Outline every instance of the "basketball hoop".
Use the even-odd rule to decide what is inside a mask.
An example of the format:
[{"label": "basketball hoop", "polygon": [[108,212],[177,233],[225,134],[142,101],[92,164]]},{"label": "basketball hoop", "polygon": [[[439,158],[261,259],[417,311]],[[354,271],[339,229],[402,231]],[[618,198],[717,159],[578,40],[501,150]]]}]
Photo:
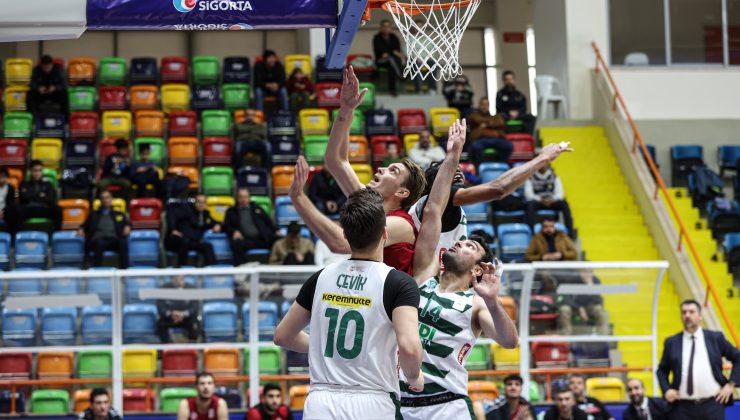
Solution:
[{"label": "basketball hoop", "polygon": [[411,79],[432,77],[436,80],[450,80],[463,73],[459,61],[459,49],[462,37],[469,23],[480,4],[480,0],[455,0],[446,3],[439,0],[418,0],[425,3],[418,3],[414,0],[409,3],[402,3],[396,0],[370,0],[369,7],[376,8],[381,7],[391,14],[405,42],[407,60],[403,75]]}]

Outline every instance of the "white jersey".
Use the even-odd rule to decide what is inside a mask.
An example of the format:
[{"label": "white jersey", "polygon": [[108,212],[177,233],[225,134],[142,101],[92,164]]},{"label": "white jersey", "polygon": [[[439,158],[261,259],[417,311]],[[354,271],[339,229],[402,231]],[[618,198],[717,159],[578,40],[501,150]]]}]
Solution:
[{"label": "white jersey", "polygon": [[[461,214],[459,223],[452,230],[445,232],[441,232],[436,250],[436,255],[438,255],[440,268],[442,268],[442,254],[448,249],[452,248],[457,241],[467,239],[468,235],[467,226],[467,221],[464,209],[460,207]],[[410,208],[409,213],[411,216],[417,231],[420,229],[424,206],[428,198],[428,194],[422,197]]]},{"label": "white jersey", "polygon": [[310,327],[309,360],[310,381],[312,386],[328,385],[358,390],[379,391],[399,395],[398,358],[398,345],[392,323],[384,307],[383,299],[385,282],[392,268],[380,262],[361,260],[349,260],[328,265],[318,276],[312,302]]}]

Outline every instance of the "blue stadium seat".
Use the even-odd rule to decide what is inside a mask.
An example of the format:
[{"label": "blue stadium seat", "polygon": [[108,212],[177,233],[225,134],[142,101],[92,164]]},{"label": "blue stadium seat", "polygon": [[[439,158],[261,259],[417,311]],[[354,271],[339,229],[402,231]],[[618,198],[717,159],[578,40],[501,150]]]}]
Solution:
[{"label": "blue stadium seat", "polygon": [[157,308],[154,304],[139,303],[137,304],[126,304],[123,308],[123,339],[124,343],[156,343],[159,341],[156,334]]},{"label": "blue stadium seat", "polygon": [[495,239],[496,235],[494,229],[492,225],[487,223],[474,223],[467,225],[468,235],[472,235],[474,231],[480,230],[486,233]]},{"label": "blue stadium seat", "polygon": [[34,117],[36,129],[36,137],[54,138],[58,138],[62,139],[66,138],[65,126],[66,122],[66,118],[64,114],[54,113],[42,113]]},{"label": "blue stadium seat", "polygon": [[87,293],[92,293],[97,294],[103,303],[111,303],[112,285],[112,278],[110,274],[107,275],[103,272],[110,272],[114,271],[114,267],[91,267],[89,271],[100,271],[102,277],[92,277],[86,278],[86,289]]},{"label": "blue stadium seat", "polygon": [[[12,392],[9,390],[2,390],[0,393],[0,413],[7,414],[11,413],[11,408],[13,396]],[[16,413],[25,413],[25,392],[15,391],[15,409]]]},{"label": "blue stadium seat", "polygon": [[494,162],[488,162],[486,163],[481,163],[479,167],[478,174],[481,178],[481,183],[486,183],[492,181],[505,172],[510,168],[506,163]]},{"label": "blue stadium seat", "polygon": [[217,263],[222,264],[231,264],[233,260],[230,243],[227,234],[223,232],[215,233],[211,231],[207,231],[204,236],[203,241],[212,244]]},{"label": "blue stadium seat", "polygon": [[729,209],[721,210],[717,209],[716,203],[714,201],[710,201],[707,206],[708,214],[708,225],[711,230],[714,238],[720,240],[728,233],[740,232],[740,203],[736,202],[730,202],[731,204]]},{"label": "blue stadium seat", "polygon": [[[235,284],[235,280],[233,275],[215,275],[203,274],[203,288],[211,289],[222,288],[234,290]],[[218,265],[212,265],[206,267],[208,268],[218,268],[233,267],[230,265],[220,264]]]},{"label": "blue stadium seat", "polygon": [[112,310],[110,305],[101,305],[97,306],[85,307],[82,309],[81,328],[81,334],[83,343],[87,345],[94,344],[110,344],[112,337]]},{"label": "blue stadium seat", "polygon": [[[272,341],[274,336],[274,332],[277,326],[279,318],[278,305],[276,302],[268,301],[261,301],[258,305],[258,317],[259,339],[261,341]],[[244,303],[242,307],[242,313],[244,341],[248,341],[250,325],[250,303]]]},{"label": "blue stadium seat", "polygon": [[52,247],[52,265],[56,267],[67,267],[78,268],[82,266],[84,262],[84,252],[85,242],[84,238],[79,236],[73,231],[57,231],[52,234],[51,249]]},{"label": "blue stadium seat", "polygon": [[557,211],[553,210],[542,209],[535,212],[535,220],[541,221],[547,219],[551,219],[558,220],[559,215]]},{"label": "blue stadium seat", "polygon": [[462,206],[465,213],[466,217],[469,222],[488,222],[488,211],[490,204],[489,202],[480,202],[478,203]]},{"label": "blue stadium seat", "polygon": [[251,156],[248,160],[246,155],[256,155],[260,157],[261,166],[267,167],[271,166],[272,157],[271,144],[261,140],[247,139],[241,139],[235,144],[234,151],[234,163],[237,168],[246,165],[254,160]]},{"label": "blue stadium seat", "polygon": [[95,165],[96,139],[72,139],[65,141],[64,148],[63,157],[66,170],[76,168],[83,168],[92,173],[94,170]]},{"label": "blue stadium seat", "polygon": [[137,84],[149,84],[156,85],[158,82],[158,70],[156,58],[150,57],[136,57],[131,59],[131,63],[129,69],[129,80],[132,85]]},{"label": "blue stadium seat", "polygon": [[503,224],[498,226],[498,236],[502,259],[505,262],[519,262],[523,261],[525,252],[530,242],[532,234],[528,225],[524,224]]},{"label": "blue stadium seat", "polygon": [[268,171],[264,168],[260,168],[251,166],[247,166],[240,168],[237,172],[237,184],[238,188],[247,188],[250,192],[251,195],[269,195],[269,184],[270,184]]},{"label": "blue stadium seat", "polygon": [[15,267],[22,267],[37,268],[41,269],[45,268],[47,256],[49,239],[47,233],[39,231],[23,231],[16,234],[15,243]]},{"label": "blue stadium seat", "polygon": [[214,394],[225,400],[229,409],[241,410],[242,406],[242,397],[241,392],[239,389],[222,386],[219,386],[214,388]]},{"label": "blue stadium seat", "polygon": [[8,270],[10,262],[11,240],[11,235],[7,232],[0,232],[0,270]]},{"label": "blue stadium seat", "polygon": [[292,302],[286,300],[282,302],[281,307],[281,318],[285,316],[289,310],[292,305]]},{"label": "blue stadium seat", "polygon": [[[136,277],[124,277],[124,282],[126,291],[125,295],[128,303],[136,303],[144,301],[139,296],[139,291],[143,289],[150,289],[159,288],[159,278],[155,276],[138,276]],[[152,267],[138,266],[132,266],[131,269],[143,269],[150,268]]]},{"label": "blue stadium seat", "polygon": [[43,308],[41,312],[41,334],[43,343],[47,345],[74,345],[76,338],[77,309],[73,307],[53,307],[49,308]]},{"label": "blue stadium seat", "polygon": [[687,185],[688,176],[696,167],[704,165],[703,156],[703,150],[701,145],[678,145],[671,147],[671,181],[673,187],[683,186]]},{"label": "blue stadium seat", "polygon": [[273,113],[268,120],[268,134],[271,136],[296,136],[298,132],[298,125],[295,113],[288,111],[278,111]]},{"label": "blue stadium seat", "polygon": [[720,176],[723,176],[725,170],[736,171],[738,166],[738,162],[740,159],[740,145],[724,145],[719,147],[718,151],[719,157],[720,172]]},{"label": "blue stadium seat", "polygon": [[210,109],[219,109],[221,106],[220,92],[218,86],[214,85],[198,85],[193,88],[192,95],[192,109],[198,111]]},{"label": "blue stadium seat", "polygon": [[[188,287],[197,288],[199,287],[199,281],[198,276],[192,275],[185,275],[184,277],[185,283]],[[193,266],[180,266],[181,269],[191,269],[196,268]],[[165,283],[169,283],[169,280],[165,280]],[[230,265],[226,265],[226,267],[233,267]]]},{"label": "blue stadium seat", "polygon": [[[42,280],[38,278],[29,278],[25,279],[7,280],[8,288],[8,296],[32,296],[41,295],[43,292],[43,287]],[[39,268],[23,267],[21,268],[17,268],[13,270],[14,272],[25,271],[39,271]]]},{"label": "blue stadium seat", "polygon": [[[47,293],[51,295],[66,295],[79,294],[81,291],[81,280],[76,277],[61,277],[59,278],[49,279],[47,285]],[[49,270],[52,271],[59,272],[59,276],[64,276],[64,271],[77,271],[77,269],[70,267],[56,267]]]},{"label": "blue stadium seat", "polygon": [[395,133],[395,124],[394,119],[395,117],[392,111],[381,109],[371,110],[366,112],[365,124],[366,126],[366,133],[368,137],[376,135],[390,135]]},{"label": "blue stadium seat", "polygon": [[13,310],[7,309],[3,309],[2,316],[2,335],[4,347],[10,347],[31,346],[35,345],[36,337],[37,313],[36,309],[17,309]]},{"label": "blue stadium seat", "polygon": [[223,83],[250,83],[250,73],[251,69],[250,65],[250,61],[248,57],[244,57],[233,56],[223,58],[223,72],[222,77]]},{"label": "blue stadium seat", "polygon": [[296,210],[289,196],[279,196],[275,198],[275,211],[277,224],[281,226],[286,226],[290,224],[290,222],[294,221],[302,223],[300,216]]},{"label": "blue stadium seat", "polygon": [[[569,232],[567,228],[564,224],[557,222],[555,225],[556,229],[567,234],[569,234]],[[541,223],[538,223],[534,225],[534,233],[535,235],[539,233],[540,232],[542,227]]]},{"label": "blue stadium seat", "polygon": [[205,340],[207,342],[235,342],[237,338],[237,309],[236,304],[229,302],[208,302],[203,305],[203,325]]},{"label": "blue stadium seat", "polygon": [[160,251],[159,244],[160,236],[159,231],[146,229],[144,230],[132,230],[128,238],[129,256],[129,264],[145,266],[158,267],[160,262]]},{"label": "blue stadium seat", "polygon": [[290,164],[296,162],[297,158],[300,153],[300,144],[295,135],[289,136],[280,135],[278,136],[270,136],[270,141],[272,153],[272,160],[274,164]]},{"label": "blue stadium seat", "polygon": [[498,225],[505,223],[524,223],[526,220],[526,211],[522,210],[515,210],[511,211],[493,211],[493,218],[494,224]]}]

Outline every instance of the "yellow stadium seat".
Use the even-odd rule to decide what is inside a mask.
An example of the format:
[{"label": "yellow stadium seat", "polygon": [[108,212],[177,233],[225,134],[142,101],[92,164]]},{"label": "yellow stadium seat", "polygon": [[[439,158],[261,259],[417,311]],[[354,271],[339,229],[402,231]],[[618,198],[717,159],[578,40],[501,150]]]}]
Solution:
[{"label": "yellow stadium seat", "polygon": [[160,138],[164,137],[164,114],[162,111],[150,110],[140,110],[135,113],[135,125],[136,135],[139,137],[156,137]]},{"label": "yellow stadium seat", "polygon": [[92,389],[81,389],[75,391],[73,396],[74,404],[74,412],[78,413],[86,410],[90,405],[90,396]]},{"label": "yellow stadium seat", "polygon": [[39,379],[71,379],[74,368],[74,353],[70,352],[42,352],[38,354],[37,361],[37,375]]},{"label": "yellow stadium seat", "polygon": [[586,379],[586,394],[602,401],[624,401],[626,397],[625,385],[621,379],[613,377],[596,377]]},{"label": "yellow stadium seat", "polygon": [[490,347],[490,348],[494,364],[496,369],[518,369],[520,361],[520,347],[518,346],[513,349],[507,349],[494,342]]},{"label": "yellow stadium seat", "polygon": [[71,229],[76,229],[82,225],[86,219],[89,213],[89,201],[82,199],[61,199],[58,203],[62,211],[63,217],[62,228],[66,230]]},{"label": "yellow stadium seat", "polygon": [[5,82],[6,86],[29,86],[33,69],[33,61],[28,58],[10,58],[5,61]]},{"label": "yellow stadium seat", "polygon": [[373,175],[373,171],[372,167],[368,164],[359,164],[355,163],[351,165],[353,169],[357,175],[361,184],[365,184],[369,183],[372,179]]},{"label": "yellow stadium seat", "polygon": [[468,395],[472,402],[490,403],[498,397],[499,391],[494,382],[486,381],[468,381]]},{"label": "yellow stadium seat", "polygon": [[[120,198],[113,198],[112,201],[112,208],[117,211],[126,213],[126,202],[124,199]],[[95,199],[93,203],[93,211],[96,211],[100,208],[101,204],[99,199]]]},{"label": "yellow stadium seat", "polygon": [[[403,137],[404,146],[406,153],[409,153],[412,148],[418,143],[419,139],[419,134],[416,133],[412,134],[408,134]],[[437,146],[437,142],[434,136],[430,136],[431,145],[435,147]]]},{"label": "yellow stadium seat", "polygon": [[151,85],[133,85],[130,90],[130,105],[132,110],[156,110],[158,107],[158,90],[157,86]]},{"label": "yellow stadium seat", "polygon": [[207,207],[213,219],[218,222],[223,222],[225,215],[226,210],[230,207],[233,207],[235,204],[235,198],[228,196],[212,196],[207,198]]},{"label": "yellow stadium seat", "polygon": [[460,111],[454,108],[431,108],[430,111],[432,131],[432,134],[436,136],[446,136],[448,132],[449,127],[453,124],[455,120],[460,118]]},{"label": "yellow stadium seat", "polygon": [[205,371],[212,373],[217,377],[230,376],[237,376],[239,373],[239,353],[238,349],[220,349],[206,348],[204,352],[203,366]]},{"label": "yellow stadium seat", "polygon": [[61,165],[63,143],[61,139],[47,138],[37,138],[32,140],[31,149],[31,159],[41,161],[45,167],[59,170]]},{"label": "yellow stadium seat", "polygon": [[328,110],[322,109],[302,109],[299,113],[299,118],[301,130],[303,136],[310,135],[324,135],[328,134],[330,125],[329,113]]},{"label": "yellow stadium seat", "polygon": [[172,111],[182,111],[189,110],[190,102],[190,87],[186,84],[166,84],[161,87],[161,98],[162,108],[164,112],[168,113]]},{"label": "yellow stadium seat", "polygon": [[310,387],[310,385],[295,385],[290,387],[289,392],[290,406],[291,410],[304,410],[305,399],[307,398]]},{"label": "yellow stadium seat", "polygon": [[129,140],[131,136],[132,122],[132,116],[130,111],[104,111],[102,117],[103,137],[123,138]]},{"label": "yellow stadium seat", "polygon": [[198,139],[194,137],[170,137],[168,141],[168,149],[169,161],[171,165],[195,167],[198,163],[199,149]]},{"label": "yellow stadium seat", "polygon": [[294,69],[299,68],[301,69],[303,73],[309,77],[311,77],[312,73],[312,68],[311,59],[310,55],[286,55],[285,60],[285,67],[287,76],[290,77]]},{"label": "yellow stadium seat", "polygon": [[196,167],[182,166],[170,166],[167,172],[185,176],[190,180],[189,188],[192,190],[197,190],[199,187],[199,172]]},{"label": "yellow stadium seat", "polygon": [[366,136],[355,135],[350,137],[349,150],[349,158],[350,162],[355,163],[368,163],[370,155],[368,149],[368,141]]},{"label": "yellow stadium seat", "polygon": [[124,378],[150,378],[156,376],[157,366],[157,350],[141,349],[143,350],[124,350],[122,354],[122,370]]},{"label": "yellow stadium seat", "polygon": [[69,59],[67,71],[68,75],[68,80],[70,85],[75,85],[83,83],[93,83],[95,79],[97,62],[94,58],[84,57],[74,57]]},{"label": "yellow stadium seat", "polygon": [[26,111],[26,101],[27,95],[29,88],[28,86],[10,86],[5,89],[4,95],[5,109],[8,111]]}]

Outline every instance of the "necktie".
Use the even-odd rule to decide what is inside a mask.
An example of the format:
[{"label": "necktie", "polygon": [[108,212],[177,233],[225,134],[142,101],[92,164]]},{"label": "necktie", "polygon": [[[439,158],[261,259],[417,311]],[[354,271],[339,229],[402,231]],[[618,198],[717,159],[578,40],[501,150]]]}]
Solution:
[{"label": "necktie", "polygon": [[689,362],[688,366],[687,383],[687,392],[688,396],[692,396],[694,391],[693,374],[694,357],[695,351],[695,336],[692,335],[691,338],[692,341]]},{"label": "necktie", "polygon": [[644,408],[640,407],[638,409],[638,415],[639,419],[644,420],[648,420],[648,417],[647,412]]}]

